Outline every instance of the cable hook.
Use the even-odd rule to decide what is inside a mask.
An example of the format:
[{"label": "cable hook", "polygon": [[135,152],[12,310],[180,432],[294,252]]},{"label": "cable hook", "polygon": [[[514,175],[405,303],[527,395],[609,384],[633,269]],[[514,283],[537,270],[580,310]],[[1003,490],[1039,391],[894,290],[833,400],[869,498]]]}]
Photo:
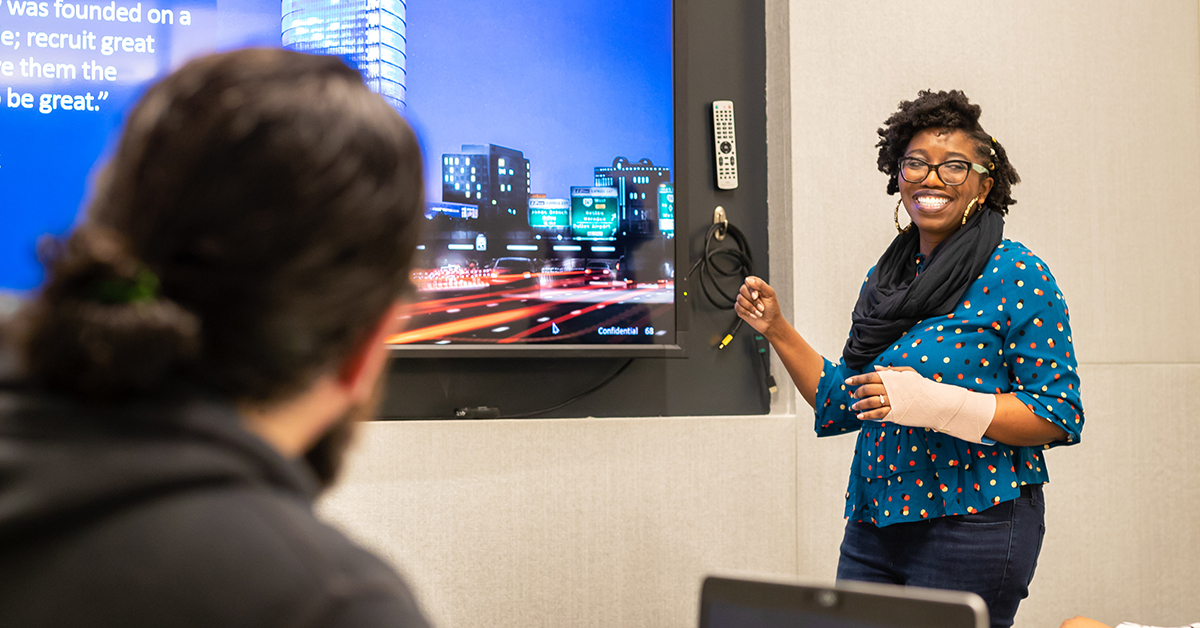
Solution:
[{"label": "cable hook", "polygon": [[718,226],[715,236],[718,241],[723,241],[726,235],[728,229],[729,223],[725,210],[721,206],[717,206],[714,210],[713,220],[713,224]]}]

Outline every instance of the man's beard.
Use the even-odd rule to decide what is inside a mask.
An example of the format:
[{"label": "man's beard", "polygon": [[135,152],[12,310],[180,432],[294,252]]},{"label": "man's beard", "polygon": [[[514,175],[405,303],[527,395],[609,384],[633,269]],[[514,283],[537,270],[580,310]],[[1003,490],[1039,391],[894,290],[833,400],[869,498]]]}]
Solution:
[{"label": "man's beard", "polygon": [[343,413],[317,442],[304,454],[304,458],[313,471],[318,481],[321,491],[328,489],[335,483],[342,469],[346,453],[352,443],[357,432],[357,424],[371,419],[382,397],[383,383],[384,378],[380,377],[370,397],[365,401],[354,404]]}]

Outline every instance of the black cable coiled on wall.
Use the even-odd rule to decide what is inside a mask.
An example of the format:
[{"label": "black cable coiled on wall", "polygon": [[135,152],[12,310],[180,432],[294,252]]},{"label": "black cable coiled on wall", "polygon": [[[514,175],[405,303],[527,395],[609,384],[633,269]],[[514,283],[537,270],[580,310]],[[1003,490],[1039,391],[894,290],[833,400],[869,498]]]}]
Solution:
[{"label": "black cable coiled on wall", "polygon": [[[733,310],[741,286],[746,278],[754,274],[754,265],[751,251],[744,233],[733,224],[726,222],[713,224],[706,233],[703,256],[697,260],[689,272],[689,277],[698,271],[700,272],[700,288],[706,299],[716,308],[726,310]],[[718,347],[722,349],[729,344],[740,328],[743,320],[735,315],[735,322]],[[721,246],[723,236],[732,240],[732,246]],[[738,280],[730,292],[726,286],[731,278]]]},{"label": "black cable coiled on wall", "polygon": [[[689,277],[700,271],[700,289],[710,304],[719,309],[733,310],[739,292],[747,277],[755,274],[752,253],[744,233],[728,221],[713,224],[706,233],[703,256],[695,263],[688,273]],[[765,387],[770,394],[777,391],[776,382],[770,373],[769,344],[762,335],[755,331],[753,339],[756,351],[762,363]],[[743,320],[735,314],[735,320],[718,345],[717,349],[723,349],[731,343],[743,324]],[[732,290],[728,291],[723,283],[728,284],[731,278],[738,279]],[[732,246],[722,246],[723,238],[732,239]]]}]

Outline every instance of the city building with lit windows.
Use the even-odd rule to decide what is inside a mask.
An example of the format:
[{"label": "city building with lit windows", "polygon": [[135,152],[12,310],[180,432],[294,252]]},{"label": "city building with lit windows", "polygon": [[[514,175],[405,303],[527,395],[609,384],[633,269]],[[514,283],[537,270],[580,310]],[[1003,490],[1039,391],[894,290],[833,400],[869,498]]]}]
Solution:
[{"label": "city building with lit windows", "polygon": [[526,245],[535,239],[528,218],[530,187],[530,164],[521,151],[491,144],[481,145],[462,145],[462,153],[442,154],[442,202],[478,205],[480,228],[506,244]]},{"label": "city building with lit windows", "polygon": [[478,205],[481,210],[481,216],[504,214],[526,218],[530,188],[530,164],[521,151],[489,144],[485,145],[462,145],[462,153],[442,155],[442,201]]},{"label": "city building with lit windows", "polygon": [[309,53],[335,55],[344,58],[361,72],[368,87],[382,96],[400,112],[404,111],[406,100],[406,0],[282,0],[282,43],[285,48]]},{"label": "city building with lit windows", "polygon": [[622,233],[646,236],[655,235],[658,228],[661,184],[671,184],[671,173],[669,168],[654,165],[649,159],[642,159],[635,163],[631,163],[623,157],[616,157],[610,167],[596,167],[594,171],[594,185],[598,187],[610,187],[618,189],[618,213]]}]

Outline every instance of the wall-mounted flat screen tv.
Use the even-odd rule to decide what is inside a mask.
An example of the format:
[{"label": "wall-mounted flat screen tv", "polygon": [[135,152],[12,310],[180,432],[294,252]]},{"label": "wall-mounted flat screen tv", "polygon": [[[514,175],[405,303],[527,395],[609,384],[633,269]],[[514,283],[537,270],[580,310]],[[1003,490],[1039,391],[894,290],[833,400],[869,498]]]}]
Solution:
[{"label": "wall-mounted flat screen tv", "polygon": [[147,85],[199,53],[245,46],[276,46],[343,57],[362,72],[368,84],[407,117],[418,133],[426,155],[426,222],[412,277],[417,295],[404,331],[388,341],[400,351],[417,355],[502,355],[508,353],[669,354],[680,346],[676,280],[675,3],[670,0],[515,0],[107,0],[3,0],[0,15],[0,215],[0,291],[34,290],[43,278],[34,252],[40,236],[65,233],[78,218],[90,172],[112,145],[123,117]]}]

